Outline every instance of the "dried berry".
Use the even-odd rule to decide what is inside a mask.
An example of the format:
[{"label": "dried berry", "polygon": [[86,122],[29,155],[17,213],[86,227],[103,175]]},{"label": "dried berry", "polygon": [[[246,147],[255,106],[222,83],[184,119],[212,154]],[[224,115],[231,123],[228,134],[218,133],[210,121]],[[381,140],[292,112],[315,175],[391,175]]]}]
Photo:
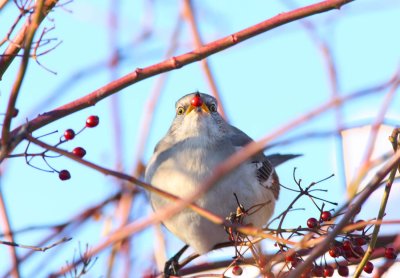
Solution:
[{"label": "dried berry", "polygon": [[71,178],[70,172],[67,170],[63,170],[59,172],[59,176],[60,180],[67,180]]},{"label": "dried berry", "polygon": [[347,277],[349,274],[349,270],[348,266],[340,265],[339,264],[338,270],[338,274],[343,277]]},{"label": "dried berry", "polygon": [[316,266],[313,267],[312,272],[311,271],[312,276],[319,277],[323,277],[324,275],[324,268],[321,266],[316,265]]}]

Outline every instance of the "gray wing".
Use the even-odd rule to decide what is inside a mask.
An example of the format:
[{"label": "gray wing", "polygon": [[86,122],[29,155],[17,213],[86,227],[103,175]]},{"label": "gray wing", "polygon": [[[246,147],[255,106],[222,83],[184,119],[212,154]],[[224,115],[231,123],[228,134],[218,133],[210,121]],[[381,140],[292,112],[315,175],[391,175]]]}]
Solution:
[{"label": "gray wing", "polygon": [[233,126],[229,125],[230,129],[229,134],[230,139],[232,143],[235,147],[242,147],[251,142],[254,141],[254,140],[242,131],[239,129]]},{"label": "gray wing", "polygon": [[[268,188],[272,191],[277,200],[279,193],[279,181],[273,166],[267,157],[261,152],[252,157],[251,163],[255,165],[257,178],[261,186]],[[230,140],[233,145],[237,148],[243,147],[249,143],[253,141],[253,139],[239,129],[231,125],[230,136]]]}]

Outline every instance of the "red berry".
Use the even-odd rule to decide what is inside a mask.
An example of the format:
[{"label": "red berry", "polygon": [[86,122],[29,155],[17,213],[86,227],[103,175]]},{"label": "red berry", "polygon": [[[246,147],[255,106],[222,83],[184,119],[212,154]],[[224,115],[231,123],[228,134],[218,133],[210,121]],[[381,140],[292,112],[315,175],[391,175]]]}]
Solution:
[{"label": "red berry", "polygon": [[64,132],[64,136],[66,140],[71,140],[75,137],[75,133],[74,130],[70,129],[68,129]]},{"label": "red berry", "polygon": [[349,270],[348,266],[339,265],[338,270],[338,274],[343,277],[347,277],[349,274]]},{"label": "red berry", "polygon": [[72,152],[75,156],[82,158],[86,155],[86,152],[84,148],[80,147],[77,147],[73,149]]},{"label": "red berry", "polygon": [[17,117],[17,116],[19,112],[20,111],[16,108],[14,108],[12,115],[13,118]]},{"label": "red berry", "polygon": [[335,258],[339,257],[342,253],[342,249],[340,247],[334,246],[329,250],[329,253],[331,257]]},{"label": "red berry", "polygon": [[323,277],[324,273],[324,270],[322,266],[317,266],[319,265],[315,266],[314,266],[312,270],[312,276],[319,277]]},{"label": "red berry", "polygon": [[67,180],[71,178],[71,176],[68,170],[63,170],[59,172],[59,176],[60,180]]},{"label": "red berry", "polygon": [[332,217],[331,213],[328,211],[324,211],[321,213],[321,217],[320,217],[322,221],[330,221]]},{"label": "red berry", "polygon": [[353,242],[354,242],[354,244],[358,246],[362,246],[366,244],[367,242],[368,241],[364,238],[360,237],[359,238],[355,238]]},{"label": "red berry", "polygon": [[332,266],[328,265],[326,265],[324,269],[324,276],[327,277],[332,277],[334,272],[334,268]]},{"label": "red berry", "polygon": [[195,93],[197,94],[192,98],[191,103],[192,106],[198,107],[202,106],[203,102],[203,101],[199,93]]},{"label": "red berry", "polygon": [[297,258],[293,261],[291,261],[291,266],[294,268],[296,268],[301,261],[299,258]]},{"label": "red berry", "polygon": [[346,240],[343,242],[343,249],[346,250],[352,250],[352,245],[350,241]]},{"label": "red berry", "polygon": [[296,257],[295,252],[294,254],[288,255],[285,256],[285,261],[288,262],[292,262],[296,261]]},{"label": "red berry", "polygon": [[239,265],[235,265],[232,269],[232,274],[236,276],[240,276],[243,272],[243,270]]},{"label": "red berry", "polygon": [[385,249],[385,257],[388,259],[392,259],[392,260],[396,259],[397,255],[394,248],[390,247],[389,247]]},{"label": "red berry", "polygon": [[315,218],[309,218],[307,221],[307,226],[312,229],[317,228],[319,225],[319,223],[317,219]]},{"label": "red berry", "polygon": [[343,256],[348,259],[353,258],[358,258],[358,254],[357,256],[352,250],[346,249],[348,250],[344,250],[344,252]]},{"label": "red berry", "polygon": [[343,243],[343,244],[342,248],[344,252],[343,252],[344,257],[349,258],[347,259],[355,257],[357,258],[360,256],[355,253],[354,254],[354,249],[351,242],[347,240],[346,239]]},{"label": "red berry", "polygon": [[365,253],[364,249],[360,246],[355,246],[353,249],[353,253],[355,253],[357,257],[362,257]]},{"label": "red berry", "polygon": [[372,273],[372,272],[374,268],[374,266],[372,262],[368,261],[364,267],[363,270],[367,273]]},{"label": "red berry", "polygon": [[94,115],[92,115],[88,117],[86,121],[86,127],[92,128],[97,126],[99,123],[99,117]]}]

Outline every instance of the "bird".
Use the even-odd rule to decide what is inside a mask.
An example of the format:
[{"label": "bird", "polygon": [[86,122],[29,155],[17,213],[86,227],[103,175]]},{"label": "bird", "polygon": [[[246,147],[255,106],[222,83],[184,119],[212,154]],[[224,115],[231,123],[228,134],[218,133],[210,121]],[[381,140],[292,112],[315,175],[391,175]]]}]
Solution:
[{"label": "bird", "polygon": [[[169,129],[166,134],[157,144],[145,170],[145,181],[158,188],[168,192],[178,197],[184,197],[191,193],[212,174],[214,169],[237,151],[253,141],[246,133],[226,122],[219,113],[217,100],[213,96],[195,91],[182,97],[175,104],[175,116]],[[196,200],[197,205],[225,219],[237,211],[239,206],[245,209],[257,207],[254,212],[245,216],[242,224],[262,228],[272,216],[280,190],[279,178],[275,170],[275,166],[295,156],[275,154],[270,157],[274,165],[263,152],[259,152],[220,180],[215,185]],[[211,250],[217,245],[229,241],[229,235],[224,227],[213,223],[190,209],[186,208],[163,222],[167,229],[200,254],[205,254]],[[154,193],[150,193],[150,202],[155,212],[161,210],[171,201]]]}]

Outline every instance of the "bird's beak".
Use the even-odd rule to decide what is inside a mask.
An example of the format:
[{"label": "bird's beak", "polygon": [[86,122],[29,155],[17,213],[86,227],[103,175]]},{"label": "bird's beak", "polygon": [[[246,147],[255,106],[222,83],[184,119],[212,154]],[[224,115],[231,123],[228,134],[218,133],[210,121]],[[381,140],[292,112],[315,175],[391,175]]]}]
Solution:
[{"label": "bird's beak", "polygon": [[[204,112],[209,113],[210,113],[210,111],[206,105],[205,103],[202,103],[200,107]],[[192,105],[191,104],[187,110],[186,114],[188,114],[193,110],[198,107],[193,105]]]}]

